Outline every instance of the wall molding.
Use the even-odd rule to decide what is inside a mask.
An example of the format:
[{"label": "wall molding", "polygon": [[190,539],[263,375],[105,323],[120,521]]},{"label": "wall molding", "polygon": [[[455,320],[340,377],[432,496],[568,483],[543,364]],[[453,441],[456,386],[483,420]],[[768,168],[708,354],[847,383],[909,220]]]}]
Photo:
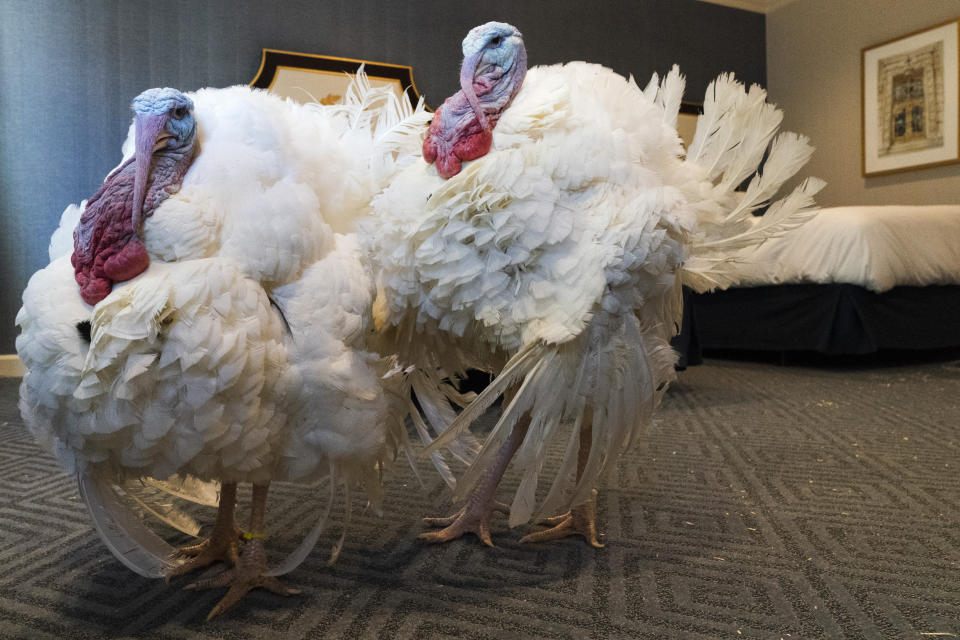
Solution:
[{"label": "wall molding", "polygon": [[5,354],[0,356],[0,377],[22,377],[24,371],[24,367],[16,354]]},{"label": "wall molding", "polygon": [[765,14],[780,8],[797,0],[701,0],[699,1],[706,2]]}]

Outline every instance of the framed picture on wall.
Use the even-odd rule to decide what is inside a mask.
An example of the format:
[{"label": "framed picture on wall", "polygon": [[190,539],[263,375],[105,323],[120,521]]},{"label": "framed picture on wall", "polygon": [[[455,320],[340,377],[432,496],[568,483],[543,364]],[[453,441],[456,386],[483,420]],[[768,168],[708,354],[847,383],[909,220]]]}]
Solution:
[{"label": "framed picture on wall", "polygon": [[958,58],[958,35],[960,31],[960,18],[862,49],[862,173],[867,177],[960,162],[960,102],[957,97],[960,80],[960,62]]},{"label": "framed picture on wall", "polygon": [[340,101],[352,77],[362,64],[372,86],[389,86],[400,96],[406,94],[414,108],[420,96],[415,86],[411,67],[407,66],[353,59],[268,49],[263,49],[260,68],[250,86],[266,89],[283,97],[288,97],[299,103],[316,102],[332,104]]}]

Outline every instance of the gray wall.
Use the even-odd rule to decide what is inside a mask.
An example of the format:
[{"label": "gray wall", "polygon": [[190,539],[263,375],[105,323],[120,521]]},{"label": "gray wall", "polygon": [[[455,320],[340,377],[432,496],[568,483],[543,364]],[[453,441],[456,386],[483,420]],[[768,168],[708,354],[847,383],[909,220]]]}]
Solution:
[{"label": "gray wall", "polygon": [[960,2],[940,0],[858,0],[854,2],[838,2],[834,0],[800,0],[767,14],[766,26],[768,37],[767,60],[770,98],[785,110],[785,128],[808,134],[817,150],[804,173],[823,177],[829,185],[818,197],[818,202],[824,206],[883,204],[955,204],[960,202],[960,164],[869,178],[863,178],[861,168],[861,49],[957,17],[960,13]]},{"label": "gray wall", "polygon": [[46,245],[64,207],[91,195],[117,161],[130,116],[129,103],[136,94],[151,86],[172,86],[185,90],[250,82],[258,69],[261,48],[275,48],[411,65],[418,87],[434,107],[457,88],[460,42],[470,27],[494,19],[513,23],[524,33],[531,65],[582,59],[598,62],[646,81],[652,71],[665,71],[676,61],[688,77],[688,96],[695,98],[717,72],[732,70],[749,82],[765,82],[764,16],[690,0],[613,0],[591,3],[577,1],[393,2],[386,0],[321,0],[274,2],[259,0],[229,0],[144,2],[133,0],[71,1],[61,0],[3,0],[0,4],[0,267],[7,276],[0,290],[0,353],[13,353],[16,330],[13,323],[28,276],[46,263]]}]

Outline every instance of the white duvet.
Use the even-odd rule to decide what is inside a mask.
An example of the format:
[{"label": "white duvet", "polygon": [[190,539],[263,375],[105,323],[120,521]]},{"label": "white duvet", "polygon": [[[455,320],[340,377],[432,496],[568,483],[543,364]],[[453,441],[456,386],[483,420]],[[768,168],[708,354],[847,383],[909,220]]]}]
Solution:
[{"label": "white duvet", "polygon": [[914,286],[960,284],[960,205],[910,206],[888,205],[884,206],[850,206],[823,209],[805,225],[742,255],[740,287],[805,283],[852,283],[880,293],[896,286]]}]

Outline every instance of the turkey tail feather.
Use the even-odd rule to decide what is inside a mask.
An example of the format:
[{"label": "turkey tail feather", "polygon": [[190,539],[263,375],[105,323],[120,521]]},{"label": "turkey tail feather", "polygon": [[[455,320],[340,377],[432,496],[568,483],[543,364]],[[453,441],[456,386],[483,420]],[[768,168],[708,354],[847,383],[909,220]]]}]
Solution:
[{"label": "turkey tail feather", "polygon": [[289,554],[284,560],[265,574],[269,576],[281,576],[291,572],[299,566],[305,560],[316,545],[325,527],[331,513],[336,496],[336,482],[333,468],[326,480],[330,483],[330,491],[325,508],[317,510],[318,514],[317,520],[311,530],[294,551]]},{"label": "turkey tail feather", "polygon": [[107,547],[120,562],[139,575],[149,578],[164,578],[169,570],[177,565],[170,559],[175,549],[145,526],[127,500],[114,489],[112,483],[98,472],[83,471],[78,474],[78,482],[80,493],[92,517],[96,530]]},{"label": "turkey tail feather", "polygon": [[[688,150],[685,165],[692,173],[690,203],[698,215],[697,231],[690,236],[690,254],[682,269],[682,282],[699,293],[737,284],[738,253],[800,226],[818,211],[812,198],[826,183],[810,177],[781,200],[773,200],[779,189],[808,162],[814,150],[807,137],[788,132],[776,134],[784,114],[774,105],[766,102],[766,92],[756,84],[747,89],[731,74],[723,74],[709,85],[704,101],[704,111],[698,122],[694,139]],[[752,214],[761,207],[769,207],[759,220]],[[705,190],[700,187],[704,180],[710,184]],[[740,185],[749,178],[745,192]]]},{"label": "turkey tail feather", "polygon": [[167,526],[193,537],[198,537],[201,527],[193,517],[179,508],[173,501],[170,495],[157,489],[138,479],[125,482],[119,487],[119,491],[134,502],[139,511],[158,520]]},{"label": "turkey tail feather", "polygon": [[425,449],[424,454],[429,454],[442,448],[446,448],[503,395],[514,382],[527,375],[538,362],[548,347],[542,343],[534,342],[525,346],[511,358],[500,373],[457,417],[437,439],[430,446]]},{"label": "turkey tail feather", "polygon": [[[657,337],[659,327],[642,327],[639,318],[629,315],[610,324],[597,320],[586,333],[569,343],[528,345],[513,357],[501,375],[451,424],[450,433],[465,427],[475,418],[465,413],[483,411],[511,389],[516,388],[476,458],[459,479],[453,499],[464,499],[490,466],[499,449],[525,414],[531,416],[527,432],[514,458],[514,467],[523,471],[511,505],[509,525],[514,526],[565,510],[589,500],[603,473],[614,471],[616,458],[648,424],[667,382],[673,379],[676,356],[666,341]],[[550,478],[545,498],[537,500],[538,488],[552,441],[566,440],[565,452],[558,470]],[[589,454],[582,472],[577,475],[578,449],[585,411],[590,413],[592,429]]]},{"label": "turkey tail feather", "polygon": [[164,481],[148,477],[142,478],[142,482],[168,494],[200,505],[217,508],[220,500],[220,484],[216,482],[207,482],[188,475],[174,476]]}]

